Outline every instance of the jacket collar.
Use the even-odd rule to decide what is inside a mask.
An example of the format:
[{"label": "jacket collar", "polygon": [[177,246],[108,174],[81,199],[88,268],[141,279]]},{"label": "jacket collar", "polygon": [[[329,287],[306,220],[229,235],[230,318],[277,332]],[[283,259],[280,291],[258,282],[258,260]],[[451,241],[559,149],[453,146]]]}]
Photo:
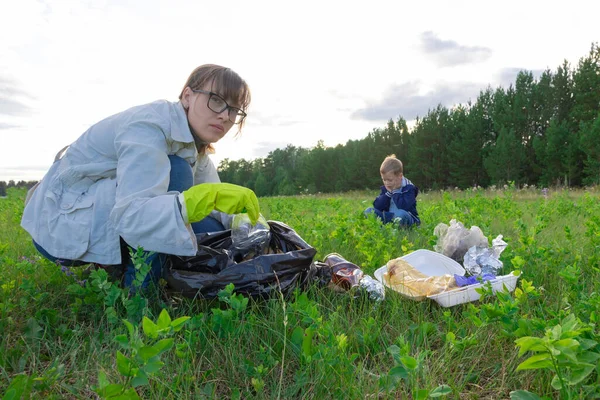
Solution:
[{"label": "jacket collar", "polygon": [[176,103],[171,103],[171,109],[170,113],[171,123],[171,137],[176,141],[186,143],[190,143],[194,142],[194,141],[188,122],[187,116],[183,107],[180,101]]},{"label": "jacket collar", "polygon": [[394,190],[392,193],[401,193],[404,188],[409,185],[413,185],[413,183],[407,178],[403,176],[401,186],[400,188]]}]

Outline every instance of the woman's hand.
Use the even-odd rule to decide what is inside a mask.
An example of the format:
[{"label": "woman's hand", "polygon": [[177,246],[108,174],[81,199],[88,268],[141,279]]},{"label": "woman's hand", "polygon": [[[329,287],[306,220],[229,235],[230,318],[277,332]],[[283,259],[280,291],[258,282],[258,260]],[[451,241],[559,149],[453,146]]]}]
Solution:
[{"label": "woman's hand", "polygon": [[256,223],[258,219],[260,211],[258,201],[254,192],[250,189],[237,185],[226,183],[203,183],[192,187],[182,193],[185,201],[185,205],[189,222],[197,222],[205,218],[213,210],[219,211],[230,214],[235,214],[243,212],[247,212],[252,224]]}]

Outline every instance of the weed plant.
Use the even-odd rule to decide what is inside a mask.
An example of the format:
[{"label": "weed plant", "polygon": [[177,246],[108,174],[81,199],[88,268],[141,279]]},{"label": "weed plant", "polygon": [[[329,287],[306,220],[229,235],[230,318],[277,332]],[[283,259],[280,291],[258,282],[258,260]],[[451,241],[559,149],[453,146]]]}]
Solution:
[{"label": "weed plant", "polygon": [[[112,282],[105,270],[65,269],[39,257],[28,235],[19,227],[25,191],[12,188],[0,202],[0,394],[3,399],[40,398],[250,399],[255,398],[358,399],[435,398],[476,399],[600,398],[598,323],[600,316],[600,204],[598,190],[562,191],[519,190],[509,187],[494,191],[473,190],[423,193],[418,204],[422,225],[413,229],[400,229],[363,216],[362,211],[369,206],[375,193],[357,192],[334,195],[260,198],[262,213],[269,219],[285,222],[317,250],[316,261],[335,251],[371,275],[389,260],[421,248],[432,249],[437,240],[433,233],[436,224],[456,219],[468,226],[477,225],[491,239],[502,233],[508,246],[501,257],[505,274],[518,269],[522,274],[514,293],[495,293],[484,287],[480,301],[444,309],[431,300],[413,302],[390,290],[382,303],[375,302],[359,292],[337,292],[328,287],[312,287],[289,295],[260,300],[243,298],[231,285],[214,300],[193,300],[165,295],[159,287],[143,293],[125,291]],[[137,259],[138,273],[145,271],[143,259]]]}]

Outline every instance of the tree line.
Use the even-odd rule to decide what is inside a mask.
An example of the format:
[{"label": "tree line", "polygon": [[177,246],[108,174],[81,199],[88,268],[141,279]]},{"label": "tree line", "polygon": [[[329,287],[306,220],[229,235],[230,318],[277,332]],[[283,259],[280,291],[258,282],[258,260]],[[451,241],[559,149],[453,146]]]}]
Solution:
[{"label": "tree line", "polygon": [[[252,160],[222,160],[218,167],[221,180],[249,187],[262,196],[374,189],[380,186],[379,167],[384,157],[393,153],[404,162],[406,176],[422,189],[463,188],[506,184],[548,186],[556,185],[577,186],[600,184],[600,46],[593,42],[588,55],[581,58],[575,68],[566,60],[554,71],[547,69],[538,78],[530,71],[520,71],[515,80],[508,88],[489,86],[480,92],[476,100],[450,108],[439,105],[431,109],[409,129],[406,120],[400,115],[396,121],[390,119],[385,127],[375,129],[362,139],[349,141],[334,147],[326,147],[321,140],[312,148],[289,146],[270,152],[266,157]],[[6,187],[32,187],[36,182],[0,182],[0,196],[6,196]]]},{"label": "tree line", "polygon": [[19,188],[26,188],[28,189],[34,186],[38,181],[23,181],[23,180],[16,182],[13,180],[9,180],[8,183],[5,181],[0,181],[0,197],[5,197],[7,194],[7,189],[12,187]]},{"label": "tree line", "polygon": [[422,189],[484,187],[509,183],[547,186],[554,185],[577,186],[600,184],[600,47],[594,42],[588,55],[581,58],[575,68],[566,60],[554,71],[547,69],[538,78],[530,71],[520,71],[515,80],[508,88],[489,86],[480,92],[476,100],[450,108],[439,105],[429,110],[425,116],[417,119],[412,129],[408,128],[406,120],[401,116],[394,122],[391,118],[385,127],[375,129],[359,140],[352,140],[334,147],[325,147],[321,141],[313,148],[290,146],[270,152],[265,158],[220,161],[218,169],[222,181],[250,187],[260,196],[372,189],[380,187],[379,166],[385,156],[394,153],[405,164],[405,175]]}]

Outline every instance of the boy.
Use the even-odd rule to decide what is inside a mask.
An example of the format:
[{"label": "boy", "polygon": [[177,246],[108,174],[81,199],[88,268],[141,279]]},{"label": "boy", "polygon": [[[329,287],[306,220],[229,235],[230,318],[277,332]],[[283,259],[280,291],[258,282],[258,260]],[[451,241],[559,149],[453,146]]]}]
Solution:
[{"label": "boy", "polygon": [[416,199],[419,190],[410,180],[403,176],[403,166],[401,161],[393,154],[386,157],[382,163],[380,169],[381,178],[384,184],[381,188],[381,194],[373,201],[373,207],[369,208],[364,212],[366,216],[374,212],[384,223],[392,222],[396,222],[404,226],[419,225],[420,221],[416,207]]}]

